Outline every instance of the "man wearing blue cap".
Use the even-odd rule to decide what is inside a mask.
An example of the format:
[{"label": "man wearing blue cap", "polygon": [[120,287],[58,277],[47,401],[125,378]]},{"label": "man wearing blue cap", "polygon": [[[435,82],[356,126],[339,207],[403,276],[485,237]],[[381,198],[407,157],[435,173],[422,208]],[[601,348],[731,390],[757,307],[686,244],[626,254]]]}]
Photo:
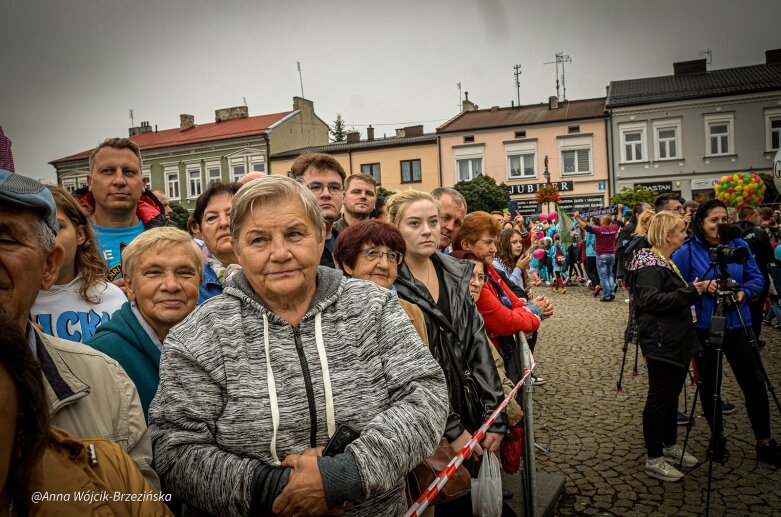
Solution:
[{"label": "man wearing blue cap", "polygon": [[88,347],[44,334],[32,325],[28,316],[40,289],[50,288],[57,279],[64,254],[63,247],[55,242],[59,228],[55,202],[50,191],[34,179],[0,169],[0,310],[8,315],[26,338],[30,347],[41,366],[50,407],[51,423],[80,436],[100,436],[116,441],[128,452],[152,486],[159,487],[159,480],[151,468],[152,450],[138,393],[133,383],[118,363],[107,356]]}]

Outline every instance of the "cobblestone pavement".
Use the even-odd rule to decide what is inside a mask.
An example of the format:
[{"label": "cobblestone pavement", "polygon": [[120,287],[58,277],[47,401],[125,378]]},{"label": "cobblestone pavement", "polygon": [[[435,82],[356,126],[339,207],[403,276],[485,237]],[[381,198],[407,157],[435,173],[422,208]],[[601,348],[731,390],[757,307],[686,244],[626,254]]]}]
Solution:
[{"label": "cobblestone pavement", "polygon": [[[555,511],[555,515],[596,515],[615,516],[676,515],[682,517],[703,515],[709,464],[704,460],[709,434],[707,423],[699,408],[687,450],[702,461],[698,466],[684,471],[685,477],[680,483],[667,483],[648,477],[643,470],[645,453],[641,424],[641,417],[647,391],[647,376],[641,355],[637,376],[633,376],[634,346],[630,345],[621,393],[616,390],[622,355],[622,337],[627,318],[626,290],[621,289],[613,303],[599,302],[584,287],[572,287],[564,294],[552,294],[550,288],[538,287],[534,293],[549,295],[556,305],[555,316],[543,324],[536,351],[537,373],[547,378],[547,384],[534,388],[534,410],[536,443],[550,452],[536,451],[537,470],[566,476],[565,491]],[[723,397],[737,406],[737,412],[724,417],[730,457],[725,465],[714,464],[711,516],[781,515],[781,470],[755,461],[754,441],[742,395],[725,360]],[[774,386],[781,386],[781,331],[764,326],[762,336],[769,343],[761,353],[765,367]],[[771,399],[771,429],[781,441],[781,418]],[[695,389],[687,383],[689,409]],[[679,444],[683,444],[685,427],[679,427]]]}]

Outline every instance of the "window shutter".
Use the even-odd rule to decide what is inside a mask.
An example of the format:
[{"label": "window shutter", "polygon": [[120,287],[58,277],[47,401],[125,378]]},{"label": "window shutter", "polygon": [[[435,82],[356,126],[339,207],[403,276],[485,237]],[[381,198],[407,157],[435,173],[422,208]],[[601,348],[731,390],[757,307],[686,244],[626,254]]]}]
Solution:
[{"label": "window shutter", "polygon": [[577,171],[582,172],[590,171],[589,154],[589,149],[582,149],[577,151]]}]

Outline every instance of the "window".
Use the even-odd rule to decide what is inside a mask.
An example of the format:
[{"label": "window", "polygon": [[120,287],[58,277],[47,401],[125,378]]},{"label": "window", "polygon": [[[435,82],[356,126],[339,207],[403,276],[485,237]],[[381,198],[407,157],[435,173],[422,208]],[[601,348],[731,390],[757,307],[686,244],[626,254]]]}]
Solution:
[{"label": "window", "polygon": [[704,117],[705,125],[706,147],[706,156],[719,156],[735,154],[733,129],[734,115],[728,114],[726,115],[721,114],[717,115],[707,115]]},{"label": "window", "polygon": [[781,108],[777,108],[773,109],[769,109],[765,110],[766,135],[766,151],[777,151],[781,143]]},{"label": "window", "polygon": [[592,146],[592,136],[585,136],[583,137],[574,137],[560,138],[559,141],[561,160],[560,171],[561,176],[569,175],[588,174],[592,173],[592,158],[591,154]]},{"label": "window", "polygon": [[196,198],[201,195],[202,191],[202,180],[200,167],[199,165],[194,167],[191,165],[187,170],[188,183],[189,193],[189,198]]},{"label": "window", "polygon": [[578,133],[580,132],[580,128],[579,125],[575,125],[571,126],[568,126],[568,132],[569,134]]},{"label": "window", "polygon": [[456,181],[466,181],[471,180],[483,174],[483,160],[484,146],[478,145],[476,146],[455,147],[454,152],[454,156],[456,160]]},{"label": "window", "polygon": [[525,138],[526,136],[526,131],[524,130],[518,130],[520,131],[515,131],[515,138]]},{"label": "window", "polygon": [[231,172],[233,181],[237,181],[247,173],[246,158],[242,157],[240,158],[233,158],[230,160],[231,164]]},{"label": "window", "polygon": [[71,179],[67,180],[63,180],[62,186],[67,192],[71,193],[75,191],[77,187],[76,186],[76,180],[74,179]]},{"label": "window", "polygon": [[404,160],[400,162],[401,166],[401,183],[422,182],[421,171],[421,159],[416,159],[414,160]]},{"label": "window", "polygon": [[146,178],[146,188],[152,189],[152,179],[151,172],[150,168],[144,168],[142,172],[143,177]]},{"label": "window", "polygon": [[507,156],[507,175],[508,179],[517,179],[534,178],[537,176],[536,165],[536,142],[522,142],[505,144],[505,152]]},{"label": "window", "polygon": [[266,173],[266,167],[264,157],[263,155],[257,155],[255,156],[250,156],[249,159],[250,163],[250,167],[253,172],[259,172]]},{"label": "window", "polygon": [[640,123],[619,125],[619,129],[621,137],[621,163],[634,162],[648,161],[645,150],[645,140],[646,122]]},{"label": "window", "polygon": [[659,120],[653,122],[653,133],[655,141],[655,160],[663,160],[680,159],[682,155],[680,137],[681,139],[681,123],[680,119],[672,120]]},{"label": "window", "polygon": [[470,135],[468,136],[464,136],[464,143],[471,143],[475,141],[475,139],[474,135]]},{"label": "window", "polygon": [[77,179],[77,183],[78,187],[79,188],[87,186],[87,176],[82,176]]},{"label": "window", "polygon": [[179,176],[178,170],[172,170],[170,171],[166,171],[167,193],[170,200],[180,199]]},{"label": "window", "polygon": [[211,162],[206,164],[207,178],[207,183],[210,184],[217,182],[221,182],[222,180],[220,164],[219,162]]},{"label": "window", "polygon": [[361,172],[365,174],[371,175],[377,183],[378,185],[381,184],[381,170],[380,163],[373,163],[369,164],[361,164]]}]

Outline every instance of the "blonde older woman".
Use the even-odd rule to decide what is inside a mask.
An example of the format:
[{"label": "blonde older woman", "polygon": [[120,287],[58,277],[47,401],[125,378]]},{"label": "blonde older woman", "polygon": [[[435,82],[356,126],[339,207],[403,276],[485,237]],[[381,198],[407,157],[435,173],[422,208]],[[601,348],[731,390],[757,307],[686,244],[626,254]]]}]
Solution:
[{"label": "blonde older woman", "polygon": [[[220,296],[209,299],[168,335],[163,351],[160,386],[149,413],[158,471],[176,497],[212,515],[319,515],[348,506],[347,516],[399,515],[405,511],[404,475],[433,452],[442,433],[447,413],[447,394],[443,372],[431,357],[391,292],[366,282],[345,278],[339,270],[317,266],[324,246],[325,221],[311,192],[293,179],[271,175],[248,183],[232,198],[231,238],[242,269]],[[361,435],[324,458],[321,447],[347,425]]]},{"label": "blonde older woman", "polygon": [[108,355],[121,364],[138,389],[145,416],[148,420],[149,406],[157,390],[162,343],[172,327],[180,322],[196,308],[204,263],[204,259],[200,249],[186,232],[173,227],[160,227],[145,231],[122,251],[122,266],[129,300],[112,317],[110,321],[99,326],[95,334],[86,344]]}]

